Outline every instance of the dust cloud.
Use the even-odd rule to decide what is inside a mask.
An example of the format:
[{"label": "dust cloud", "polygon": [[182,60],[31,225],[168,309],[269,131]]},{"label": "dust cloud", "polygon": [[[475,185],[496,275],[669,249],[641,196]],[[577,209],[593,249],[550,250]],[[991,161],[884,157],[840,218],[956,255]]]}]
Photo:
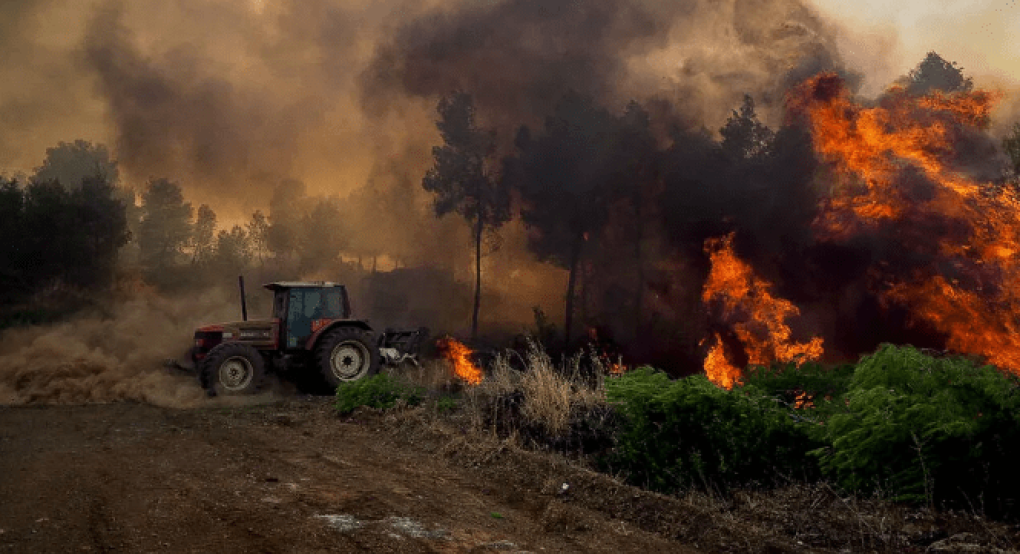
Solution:
[{"label": "dust cloud", "polygon": [[165,359],[182,357],[190,345],[194,327],[203,322],[238,320],[238,308],[222,293],[213,291],[187,297],[170,298],[144,291],[114,301],[106,314],[83,314],[58,324],[5,331],[0,337],[0,405],[104,403],[122,401],[138,401],[165,407],[183,408],[204,405],[230,405],[265,402],[273,398],[272,392],[252,397],[220,397],[208,399],[195,378],[162,367]]}]

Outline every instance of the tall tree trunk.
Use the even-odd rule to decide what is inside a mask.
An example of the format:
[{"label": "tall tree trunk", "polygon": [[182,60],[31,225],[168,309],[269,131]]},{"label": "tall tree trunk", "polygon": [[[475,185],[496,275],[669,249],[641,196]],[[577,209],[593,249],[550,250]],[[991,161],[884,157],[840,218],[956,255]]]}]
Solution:
[{"label": "tall tree trunk", "polygon": [[565,346],[569,346],[570,342],[574,307],[574,301],[578,266],[583,240],[583,235],[579,235],[576,239],[572,247],[569,268],[569,274],[566,297],[564,336]]},{"label": "tall tree trunk", "polygon": [[634,334],[635,339],[640,339],[642,311],[643,293],[645,284],[642,246],[644,231],[643,215],[640,204],[641,200],[639,194],[635,204],[636,223],[637,225],[635,241],[635,258],[637,274],[637,281],[634,296]]},{"label": "tall tree trunk", "polygon": [[477,339],[479,311],[480,309],[480,297],[481,275],[480,261],[481,255],[481,243],[484,226],[484,222],[480,212],[476,215],[475,238],[476,278],[472,322],[472,329],[471,334],[472,340]]}]

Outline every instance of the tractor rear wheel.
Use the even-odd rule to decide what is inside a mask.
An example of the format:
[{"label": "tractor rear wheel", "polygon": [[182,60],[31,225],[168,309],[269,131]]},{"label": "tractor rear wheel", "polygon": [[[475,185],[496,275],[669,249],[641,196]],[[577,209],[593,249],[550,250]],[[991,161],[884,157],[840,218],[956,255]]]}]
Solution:
[{"label": "tractor rear wheel", "polygon": [[356,381],[379,372],[380,356],[373,332],[354,327],[340,327],[330,331],[320,340],[316,350],[317,361],[326,383],[335,389],[340,383]]},{"label": "tractor rear wheel", "polygon": [[202,381],[211,395],[221,394],[226,395],[244,395],[253,394],[258,391],[261,386],[265,373],[265,362],[259,351],[249,344],[233,342],[219,344],[211,350],[203,362],[202,367]]}]

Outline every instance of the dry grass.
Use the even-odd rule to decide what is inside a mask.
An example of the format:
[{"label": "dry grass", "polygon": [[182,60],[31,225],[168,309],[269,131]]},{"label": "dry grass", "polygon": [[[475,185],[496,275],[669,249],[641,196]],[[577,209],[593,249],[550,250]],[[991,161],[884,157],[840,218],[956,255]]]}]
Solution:
[{"label": "dry grass", "polygon": [[568,432],[574,414],[605,402],[605,395],[601,377],[597,378],[594,384],[581,377],[581,357],[574,357],[558,365],[534,342],[530,342],[528,352],[522,359],[524,371],[512,367],[512,357],[520,355],[510,352],[497,356],[486,379],[478,386],[467,389],[466,398],[473,414],[476,428],[482,428],[503,416],[516,417],[518,414],[500,414],[499,410],[513,409],[519,412],[523,424],[540,428],[552,436],[559,436]]},{"label": "dry grass", "polygon": [[411,385],[422,387],[429,391],[439,392],[456,390],[458,386],[450,368],[449,362],[439,359],[434,360],[424,360],[418,365],[407,363],[397,368],[386,368],[382,371]]}]

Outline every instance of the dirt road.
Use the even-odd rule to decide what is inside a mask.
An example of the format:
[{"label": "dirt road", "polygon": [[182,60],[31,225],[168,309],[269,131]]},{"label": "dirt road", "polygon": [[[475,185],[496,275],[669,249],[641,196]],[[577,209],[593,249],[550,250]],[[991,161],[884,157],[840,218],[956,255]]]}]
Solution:
[{"label": "dirt road", "polygon": [[516,490],[512,484],[496,482],[487,473],[451,463],[443,454],[396,437],[399,432],[379,428],[382,420],[368,416],[345,421],[336,416],[323,398],[244,408],[169,409],[131,403],[101,405],[0,408],[0,552],[628,552],[692,552],[665,537],[562,500],[563,491]]}]

